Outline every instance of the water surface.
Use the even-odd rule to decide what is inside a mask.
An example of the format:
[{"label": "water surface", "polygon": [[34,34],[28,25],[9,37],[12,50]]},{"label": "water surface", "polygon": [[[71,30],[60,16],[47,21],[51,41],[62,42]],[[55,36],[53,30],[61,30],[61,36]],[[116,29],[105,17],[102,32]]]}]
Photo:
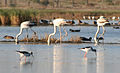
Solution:
[{"label": "water surface", "polygon": [[[96,46],[95,47],[93,43],[72,44],[52,44],[49,46],[46,44],[27,44],[21,43],[17,45],[13,42],[14,43],[2,43],[1,41],[0,46],[0,73],[118,73],[120,72],[119,68],[120,64],[120,53],[119,55],[120,48],[120,44],[100,44]],[[72,36],[81,36],[90,37],[90,36],[94,37],[94,35],[96,32],[96,27],[90,26],[91,27],[80,26],[76,26],[72,27],[69,26],[65,27],[68,32],[68,36],[64,39],[62,40],[66,40]],[[105,27],[106,29],[105,38],[104,42],[107,43],[108,42],[116,43],[120,43],[120,38],[119,40],[120,34],[119,36],[120,30],[118,29],[119,30],[114,29],[111,27]],[[2,37],[7,34],[7,35],[11,35],[15,36],[18,32],[19,34],[19,27],[0,27],[0,36],[1,34],[0,40],[6,40],[2,38]],[[46,27],[42,26],[43,27],[35,27],[32,29],[36,31],[37,33],[38,31],[39,39],[40,37],[45,35],[45,33],[49,34],[53,32],[53,27],[51,26]],[[20,56],[17,52],[16,54],[16,50],[23,50],[32,51],[34,55],[34,57],[27,58],[27,60],[25,63],[24,57],[20,62]],[[84,52],[77,48],[81,48],[87,46],[91,46],[97,50],[97,56],[92,52],[90,52],[88,53],[86,58],[84,58]],[[80,32],[76,32],[74,33],[69,31],[70,28],[75,29],[79,29],[82,31]],[[54,37],[60,38],[59,37],[59,31],[57,31],[57,33]],[[25,33],[19,37],[21,38],[20,39],[24,37]],[[30,30],[30,37],[32,33]]]}]

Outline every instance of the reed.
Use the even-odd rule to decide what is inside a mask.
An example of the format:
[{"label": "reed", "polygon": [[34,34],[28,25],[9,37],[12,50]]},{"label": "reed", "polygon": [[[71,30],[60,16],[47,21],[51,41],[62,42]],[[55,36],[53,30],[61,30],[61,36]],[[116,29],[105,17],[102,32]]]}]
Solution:
[{"label": "reed", "polygon": [[116,10],[112,11],[98,10],[93,11],[83,10],[82,11],[78,10],[70,10],[56,9],[58,10],[54,9],[46,9],[42,10],[44,9],[39,10],[31,9],[0,9],[0,24],[4,26],[8,25],[15,26],[19,26],[21,22],[28,20],[34,21],[38,23],[40,26],[39,21],[41,19],[53,19],[55,16],[56,18],[59,17],[67,19],[81,19],[83,15],[93,15],[98,16],[103,15],[107,17],[114,15],[116,16],[120,16],[120,10],[114,11]]},{"label": "reed", "polygon": [[73,43],[82,43],[82,41],[79,36],[71,36],[71,38],[67,41],[69,41]]}]

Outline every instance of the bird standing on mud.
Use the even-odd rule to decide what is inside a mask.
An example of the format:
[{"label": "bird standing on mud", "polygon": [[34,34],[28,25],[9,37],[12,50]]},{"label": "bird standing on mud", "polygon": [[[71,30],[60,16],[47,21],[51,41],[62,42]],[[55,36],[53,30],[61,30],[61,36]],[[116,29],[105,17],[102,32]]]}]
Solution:
[{"label": "bird standing on mud", "polygon": [[103,28],[103,32],[98,38],[102,36],[103,36],[104,39],[104,31],[105,33],[104,25],[105,25],[110,22],[107,20],[102,16],[100,16],[100,17],[97,21],[97,31],[94,37],[95,44],[97,44],[98,43],[97,36],[100,30],[100,26],[101,27]]},{"label": "bird standing on mud", "polygon": [[95,52],[95,53],[97,56],[96,49],[94,49],[90,46],[86,46],[88,47],[78,48],[79,49],[80,49],[85,52],[84,56],[85,58],[89,50],[90,51]]},{"label": "bird standing on mud", "polygon": [[36,37],[36,32],[31,29],[31,27],[36,26],[36,24],[29,21],[24,21],[26,22],[22,22],[20,26],[20,30],[19,34],[16,35],[15,42],[18,43],[18,38],[22,33],[24,28],[25,30],[26,28],[27,34],[26,36],[28,40],[28,28],[30,28],[33,32]]}]

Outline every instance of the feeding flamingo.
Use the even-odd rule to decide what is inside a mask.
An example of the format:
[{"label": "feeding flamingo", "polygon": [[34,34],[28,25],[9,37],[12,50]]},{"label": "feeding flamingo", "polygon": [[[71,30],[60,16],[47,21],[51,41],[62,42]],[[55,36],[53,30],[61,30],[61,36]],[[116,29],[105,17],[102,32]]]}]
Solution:
[{"label": "feeding flamingo", "polygon": [[100,30],[100,26],[101,27],[103,28],[103,32],[99,37],[99,39],[102,35],[104,39],[104,34],[105,30],[104,25],[110,22],[107,20],[102,16],[100,16],[100,17],[97,21],[97,31],[95,35],[94,40],[96,44],[98,43],[97,38],[97,36]]},{"label": "feeding flamingo", "polygon": [[[47,40],[49,46],[50,44],[50,38],[51,36],[56,34],[56,30],[58,26],[59,27],[60,37],[60,43],[61,41],[64,36],[62,37],[61,32],[61,26],[63,26],[66,24],[70,24],[64,19],[62,18],[58,18],[54,20],[53,19],[54,30],[55,31],[48,36],[48,42]],[[64,28],[64,26],[63,28],[65,33],[66,33],[65,37],[66,35],[67,37],[67,32]]]},{"label": "feeding flamingo", "polygon": [[34,33],[36,36],[36,32],[31,29],[31,27],[36,26],[36,24],[29,21],[24,21],[26,22],[22,22],[20,26],[20,30],[19,34],[16,35],[15,42],[18,43],[18,38],[22,33],[24,28],[25,30],[26,28],[27,33],[26,37],[28,38],[28,29],[30,28]]}]

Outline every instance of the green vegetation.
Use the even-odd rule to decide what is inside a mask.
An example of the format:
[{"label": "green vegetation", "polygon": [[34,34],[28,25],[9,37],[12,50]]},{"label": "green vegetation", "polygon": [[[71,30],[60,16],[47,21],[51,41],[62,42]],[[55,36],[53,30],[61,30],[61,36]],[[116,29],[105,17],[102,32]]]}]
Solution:
[{"label": "green vegetation", "polygon": [[70,10],[54,9],[46,9],[42,10],[44,9],[39,10],[35,9],[37,10],[33,9],[35,10],[31,9],[0,9],[0,25],[4,26],[8,25],[6,26],[19,26],[21,22],[25,21],[26,20],[30,20],[38,23],[39,25],[39,20],[42,19],[53,19],[54,17],[59,18],[57,17],[68,19],[82,19],[83,14],[84,15],[97,16],[103,15],[107,17],[112,16],[119,16],[120,14],[120,10],[111,10],[113,11],[109,10],[105,11],[106,10],[98,10],[92,11],[84,10],[80,11],[82,10]]}]

